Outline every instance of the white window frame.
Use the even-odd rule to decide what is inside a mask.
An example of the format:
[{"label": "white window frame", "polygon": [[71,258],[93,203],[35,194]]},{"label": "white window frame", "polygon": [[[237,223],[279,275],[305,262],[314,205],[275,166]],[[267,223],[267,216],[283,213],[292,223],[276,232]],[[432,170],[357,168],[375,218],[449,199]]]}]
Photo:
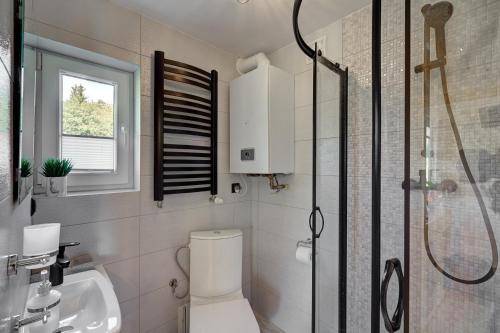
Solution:
[{"label": "white window frame", "polygon": [[[115,119],[114,134],[116,141],[115,171],[91,170],[73,170],[68,177],[68,189],[69,195],[87,194],[98,192],[114,192],[139,191],[140,167],[140,67],[120,60],[36,36],[27,34],[26,43],[37,50],[37,70],[36,81],[37,101],[36,105],[35,154],[35,162],[39,172],[42,161],[49,157],[60,157],[62,149],[62,74],[66,74],[105,83],[115,83],[121,80],[115,92],[118,97],[114,114]],[[36,193],[43,193],[44,178],[36,171]],[[116,74],[119,79],[106,77],[103,72]],[[51,73],[47,72],[49,64],[48,58],[52,60]],[[119,92],[120,87],[128,91],[128,95]],[[51,76],[52,80],[47,82],[47,76]],[[57,76],[57,83],[51,87]],[[93,68],[97,70],[92,72],[89,68]],[[57,68],[57,73],[53,71]]]}]

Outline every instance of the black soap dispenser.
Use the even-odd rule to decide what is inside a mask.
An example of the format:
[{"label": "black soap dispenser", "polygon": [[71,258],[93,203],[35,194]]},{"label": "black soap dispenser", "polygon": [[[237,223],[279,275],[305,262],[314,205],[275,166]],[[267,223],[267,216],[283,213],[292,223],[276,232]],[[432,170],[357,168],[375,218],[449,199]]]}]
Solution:
[{"label": "black soap dispenser", "polygon": [[59,249],[56,261],[53,265],[50,266],[50,272],[49,279],[52,286],[57,286],[63,284],[64,272],[64,268],[68,268],[70,264],[70,260],[68,256],[65,255],[65,251],[66,247],[70,247],[79,245],[79,242],[71,242],[67,243],[62,243],[59,245]]}]

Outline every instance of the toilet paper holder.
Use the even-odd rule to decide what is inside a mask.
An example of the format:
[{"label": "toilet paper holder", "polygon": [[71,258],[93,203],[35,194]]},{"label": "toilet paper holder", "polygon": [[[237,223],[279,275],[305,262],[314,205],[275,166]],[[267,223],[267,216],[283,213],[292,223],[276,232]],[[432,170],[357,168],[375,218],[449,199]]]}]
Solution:
[{"label": "toilet paper holder", "polygon": [[297,248],[301,246],[304,247],[306,247],[311,248],[312,246],[312,240],[311,238],[307,238],[304,242],[304,240],[299,240],[296,245]]}]

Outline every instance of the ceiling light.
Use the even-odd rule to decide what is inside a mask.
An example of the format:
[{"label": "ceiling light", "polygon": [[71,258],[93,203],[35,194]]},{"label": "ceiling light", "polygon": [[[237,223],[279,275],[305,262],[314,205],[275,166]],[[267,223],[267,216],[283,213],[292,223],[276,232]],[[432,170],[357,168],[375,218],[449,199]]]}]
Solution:
[{"label": "ceiling light", "polygon": [[241,4],[245,4],[249,2],[251,0],[236,0],[237,2]]}]

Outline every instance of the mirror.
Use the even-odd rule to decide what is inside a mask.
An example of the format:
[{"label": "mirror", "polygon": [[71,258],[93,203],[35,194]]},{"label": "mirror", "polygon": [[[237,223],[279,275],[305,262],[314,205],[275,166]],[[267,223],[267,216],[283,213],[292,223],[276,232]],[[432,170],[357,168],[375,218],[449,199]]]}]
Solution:
[{"label": "mirror", "polygon": [[[13,56],[13,147],[13,166],[15,173],[13,188],[13,196],[20,203],[32,192],[33,186],[34,133],[34,116],[35,112],[34,103],[34,90],[24,85],[27,75],[35,76],[34,72],[36,60],[33,55],[32,51],[24,46],[24,0],[13,0],[14,4],[14,33]],[[34,70],[27,70],[28,66]]]},{"label": "mirror", "polygon": [[19,198],[20,180],[20,158],[21,130],[22,108],[22,75],[23,71],[22,67],[23,49],[23,21],[24,15],[23,4],[23,0],[13,0],[13,31],[12,64],[12,79],[13,83],[12,88],[12,131],[13,135],[12,144],[12,158],[14,174],[13,177],[13,197],[15,201]]},{"label": "mirror", "polygon": [[34,148],[35,114],[35,91],[34,86],[26,83],[33,82],[36,78],[36,55],[33,49],[25,45],[23,47],[23,73],[22,96],[21,128],[20,161],[20,172],[19,195],[20,202],[27,196],[32,193],[34,180]]}]

